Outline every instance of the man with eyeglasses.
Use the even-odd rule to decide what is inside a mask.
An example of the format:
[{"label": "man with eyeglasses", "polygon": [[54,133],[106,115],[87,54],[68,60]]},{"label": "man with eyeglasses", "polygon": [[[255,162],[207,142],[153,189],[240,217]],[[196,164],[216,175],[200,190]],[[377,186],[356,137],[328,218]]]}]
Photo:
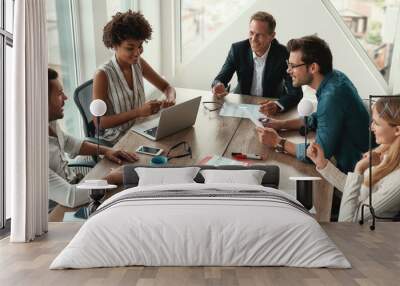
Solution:
[{"label": "man with eyeglasses", "polygon": [[[316,142],[323,147],[325,155],[328,159],[334,157],[338,168],[345,173],[352,171],[364,152],[368,151],[369,143],[369,115],[355,87],[345,74],[337,70],[333,70],[332,63],[332,54],[327,43],[316,36],[306,36],[299,39],[293,39],[289,41],[288,46],[290,53],[287,72],[291,76],[294,86],[299,87],[303,85],[307,85],[316,90],[317,103],[317,110],[308,118],[307,125],[308,129],[316,132]],[[257,128],[260,142],[268,146],[297,157],[298,159],[307,161],[305,144],[296,144],[280,136],[276,130],[299,130],[304,127],[305,123],[303,118],[288,120],[269,120],[265,128]]]},{"label": "man with eyeglasses", "polygon": [[276,23],[274,18],[270,13],[259,11],[252,16],[250,20],[249,31],[249,39],[232,44],[227,58],[221,70],[215,79],[212,84],[212,92],[218,98],[222,98],[227,95],[229,91],[228,84],[235,72],[236,72],[238,80],[238,84],[234,91],[236,93],[263,97],[268,98],[278,98],[278,101],[266,100],[261,104],[260,111],[268,116],[281,112],[286,111],[297,105],[302,97],[302,92],[301,87],[293,87],[291,78],[286,72],[287,67],[286,62],[288,58],[288,52],[285,46],[281,45],[275,38],[275,29]]}]

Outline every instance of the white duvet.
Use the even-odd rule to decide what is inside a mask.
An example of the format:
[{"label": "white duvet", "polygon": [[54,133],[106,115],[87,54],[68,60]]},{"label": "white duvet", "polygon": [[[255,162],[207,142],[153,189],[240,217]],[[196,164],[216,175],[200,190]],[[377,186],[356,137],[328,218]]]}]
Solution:
[{"label": "white duvet", "polygon": [[293,206],[276,199],[268,200],[260,198],[230,197],[199,197],[145,198],[115,202],[127,195],[149,191],[188,190],[202,192],[209,190],[226,191],[240,191],[247,190],[264,191],[271,195],[279,195],[296,202],[293,198],[275,189],[258,186],[222,184],[183,184],[162,186],[138,187],[126,190],[110,198],[101,205],[98,212],[87,221],[67,246],[50,265],[50,269],[106,267],[135,265],[156,266],[280,266],[350,268],[350,264],[313,217]]}]

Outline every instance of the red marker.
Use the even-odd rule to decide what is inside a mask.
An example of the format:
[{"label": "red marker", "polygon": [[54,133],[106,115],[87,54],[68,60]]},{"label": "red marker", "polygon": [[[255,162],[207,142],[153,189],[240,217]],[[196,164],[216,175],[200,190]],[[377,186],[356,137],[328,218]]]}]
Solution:
[{"label": "red marker", "polygon": [[262,160],[262,159],[261,155],[251,154],[247,154],[232,152],[232,156],[237,159],[241,160],[245,159]]}]

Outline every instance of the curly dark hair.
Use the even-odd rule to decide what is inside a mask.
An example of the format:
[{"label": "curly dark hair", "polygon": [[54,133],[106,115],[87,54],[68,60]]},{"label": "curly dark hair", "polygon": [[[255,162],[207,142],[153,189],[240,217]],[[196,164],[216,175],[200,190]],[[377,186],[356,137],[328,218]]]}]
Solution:
[{"label": "curly dark hair", "polygon": [[152,29],[151,25],[149,23],[140,12],[136,12],[129,10],[124,13],[119,12],[115,14],[112,18],[112,20],[107,23],[103,29],[103,42],[107,48],[111,48],[116,45],[120,45],[122,41],[129,39],[140,40],[147,41],[151,39]]}]

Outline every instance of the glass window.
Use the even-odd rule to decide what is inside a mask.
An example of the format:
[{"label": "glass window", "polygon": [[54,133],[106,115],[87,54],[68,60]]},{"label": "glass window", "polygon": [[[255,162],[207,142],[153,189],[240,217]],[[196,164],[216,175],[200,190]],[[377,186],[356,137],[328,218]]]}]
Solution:
[{"label": "glass window", "polygon": [[8,32],[13,33],[13,26],[14,4],[14,0],[5,0],[5,27]]},{"label": "glass window", "polygon": [[[12,54],[12,41],[14,4],[14,0],[0,0],[0,29],[1,33],[0,38],[0,99],[0,118],[4,118],[5,111],[4,106],[4,99],[10,96],[12,86],[10,84],[13,71]],[[11,218],[11,197],[10,190],[6,190],[4,187],[4,169],[0,167],[0,228],[6,227],[6,232],[9,227],[5,224],[5,220]],[[0,162],[4,162],[4,155],[6,151],[4,148],[4,132],[5,124],[4,120],[0,120]]]},{"label": "glass window", "polygon": [[[13,72],[12,53],[12,49],[13,48],[8,45],[6,45],[5,58],[6,65],[5,70],[5,96],[8,97],[11,95],[11,77]],[[6,201],[6,209],[5,213],[6,215],[6,219],[9,219],[11,216],[11,193],[10,188],[6,189],[5,197]]]},{"label": "glass window", "polygon": [[[3,53],[4,47],[4,36],[0,34],[0,64],[1,62],[0,71],[0,118],[4,118],[5,109],[4,106],[4,93],[3,95],[4,89],[4,75],[3,71],[4,67]],[[6,208],[5,199],[5,194],[4,179],[5,173],[3,168],[4,164],[0,165],[0,229],[4,228],[5,222],[5,212]],[[4,131],[5,125],[3,120],[0,120],[0,162],[4,162],[4,157],[5,153],[4,146]],[[7,70],[7,68],[4,69]],[[1,0],[0,3],[1,5]]]},{"label": "glass window", "polygon": [[79,112],[73,100],[73,92],[77,86],[76,65],[74,44],[72,26],[72,21],[70,1],[47,0],[47,21],[48,43],[48,51],[49,67],[55,69],[59,74],[59,79],[63,85],[65,94],[70,98],[66,102],[65,107],[64,118],[62,122],[65,130],[70,134],[76,137],[83,137],[83,129]]},{"label": "glass window", "polygon": [[[0,0],[0,27],[2,34],[0,37],[0,59],[1,64],[0,68],[3,72],[0,72],[0,101],[1,99],[0,108],[0,117],[3,118],[5,113],[4,106],[4,99],[9,97],[11,93],[11,83],[13,71],[12,42],[13,23],[14,5],[14,0]],[[11,197],[10,190],[4,188],[4,172],[3,168],[0,168],[1,173],[0,176],[0,227],[4,227],[5,219],[11,218]],[[0,123],[0,141],[0,162],[4,162],[4,156],[5,152],[3,143],[4,141],[4,123],[3,119]],[[4,31],[9,32],[4,35]]]},{"label": "glass window", "polygon": [[255,1],[241,0],[181,0],[181,41],[182,61],[184,61],[192,56],[194,51],[198,51],[200,46],[202,46],[235,17],[239,15],[244,9],[244,8],[250,6]]},{"label": "glass window", "polygon": [[393,50],[396,32],[397,22],[399,17],[400,5],[400,0],[331,0],[333,4],[338,11],[342,18],[353,34],[367,53],[387,82],[389,81],[390,66],[392,62]]},{"label": "glass window", "polygon": [[112,0],[108,0],[106,1],[107,9],[107,20],[110,20],[112,16],[116,14],[118,12],[124,12],[128,10],[129,9],[133,9],[134,5],[133,4],[134,1],[130,0],[117,0],[119,1]]}]

